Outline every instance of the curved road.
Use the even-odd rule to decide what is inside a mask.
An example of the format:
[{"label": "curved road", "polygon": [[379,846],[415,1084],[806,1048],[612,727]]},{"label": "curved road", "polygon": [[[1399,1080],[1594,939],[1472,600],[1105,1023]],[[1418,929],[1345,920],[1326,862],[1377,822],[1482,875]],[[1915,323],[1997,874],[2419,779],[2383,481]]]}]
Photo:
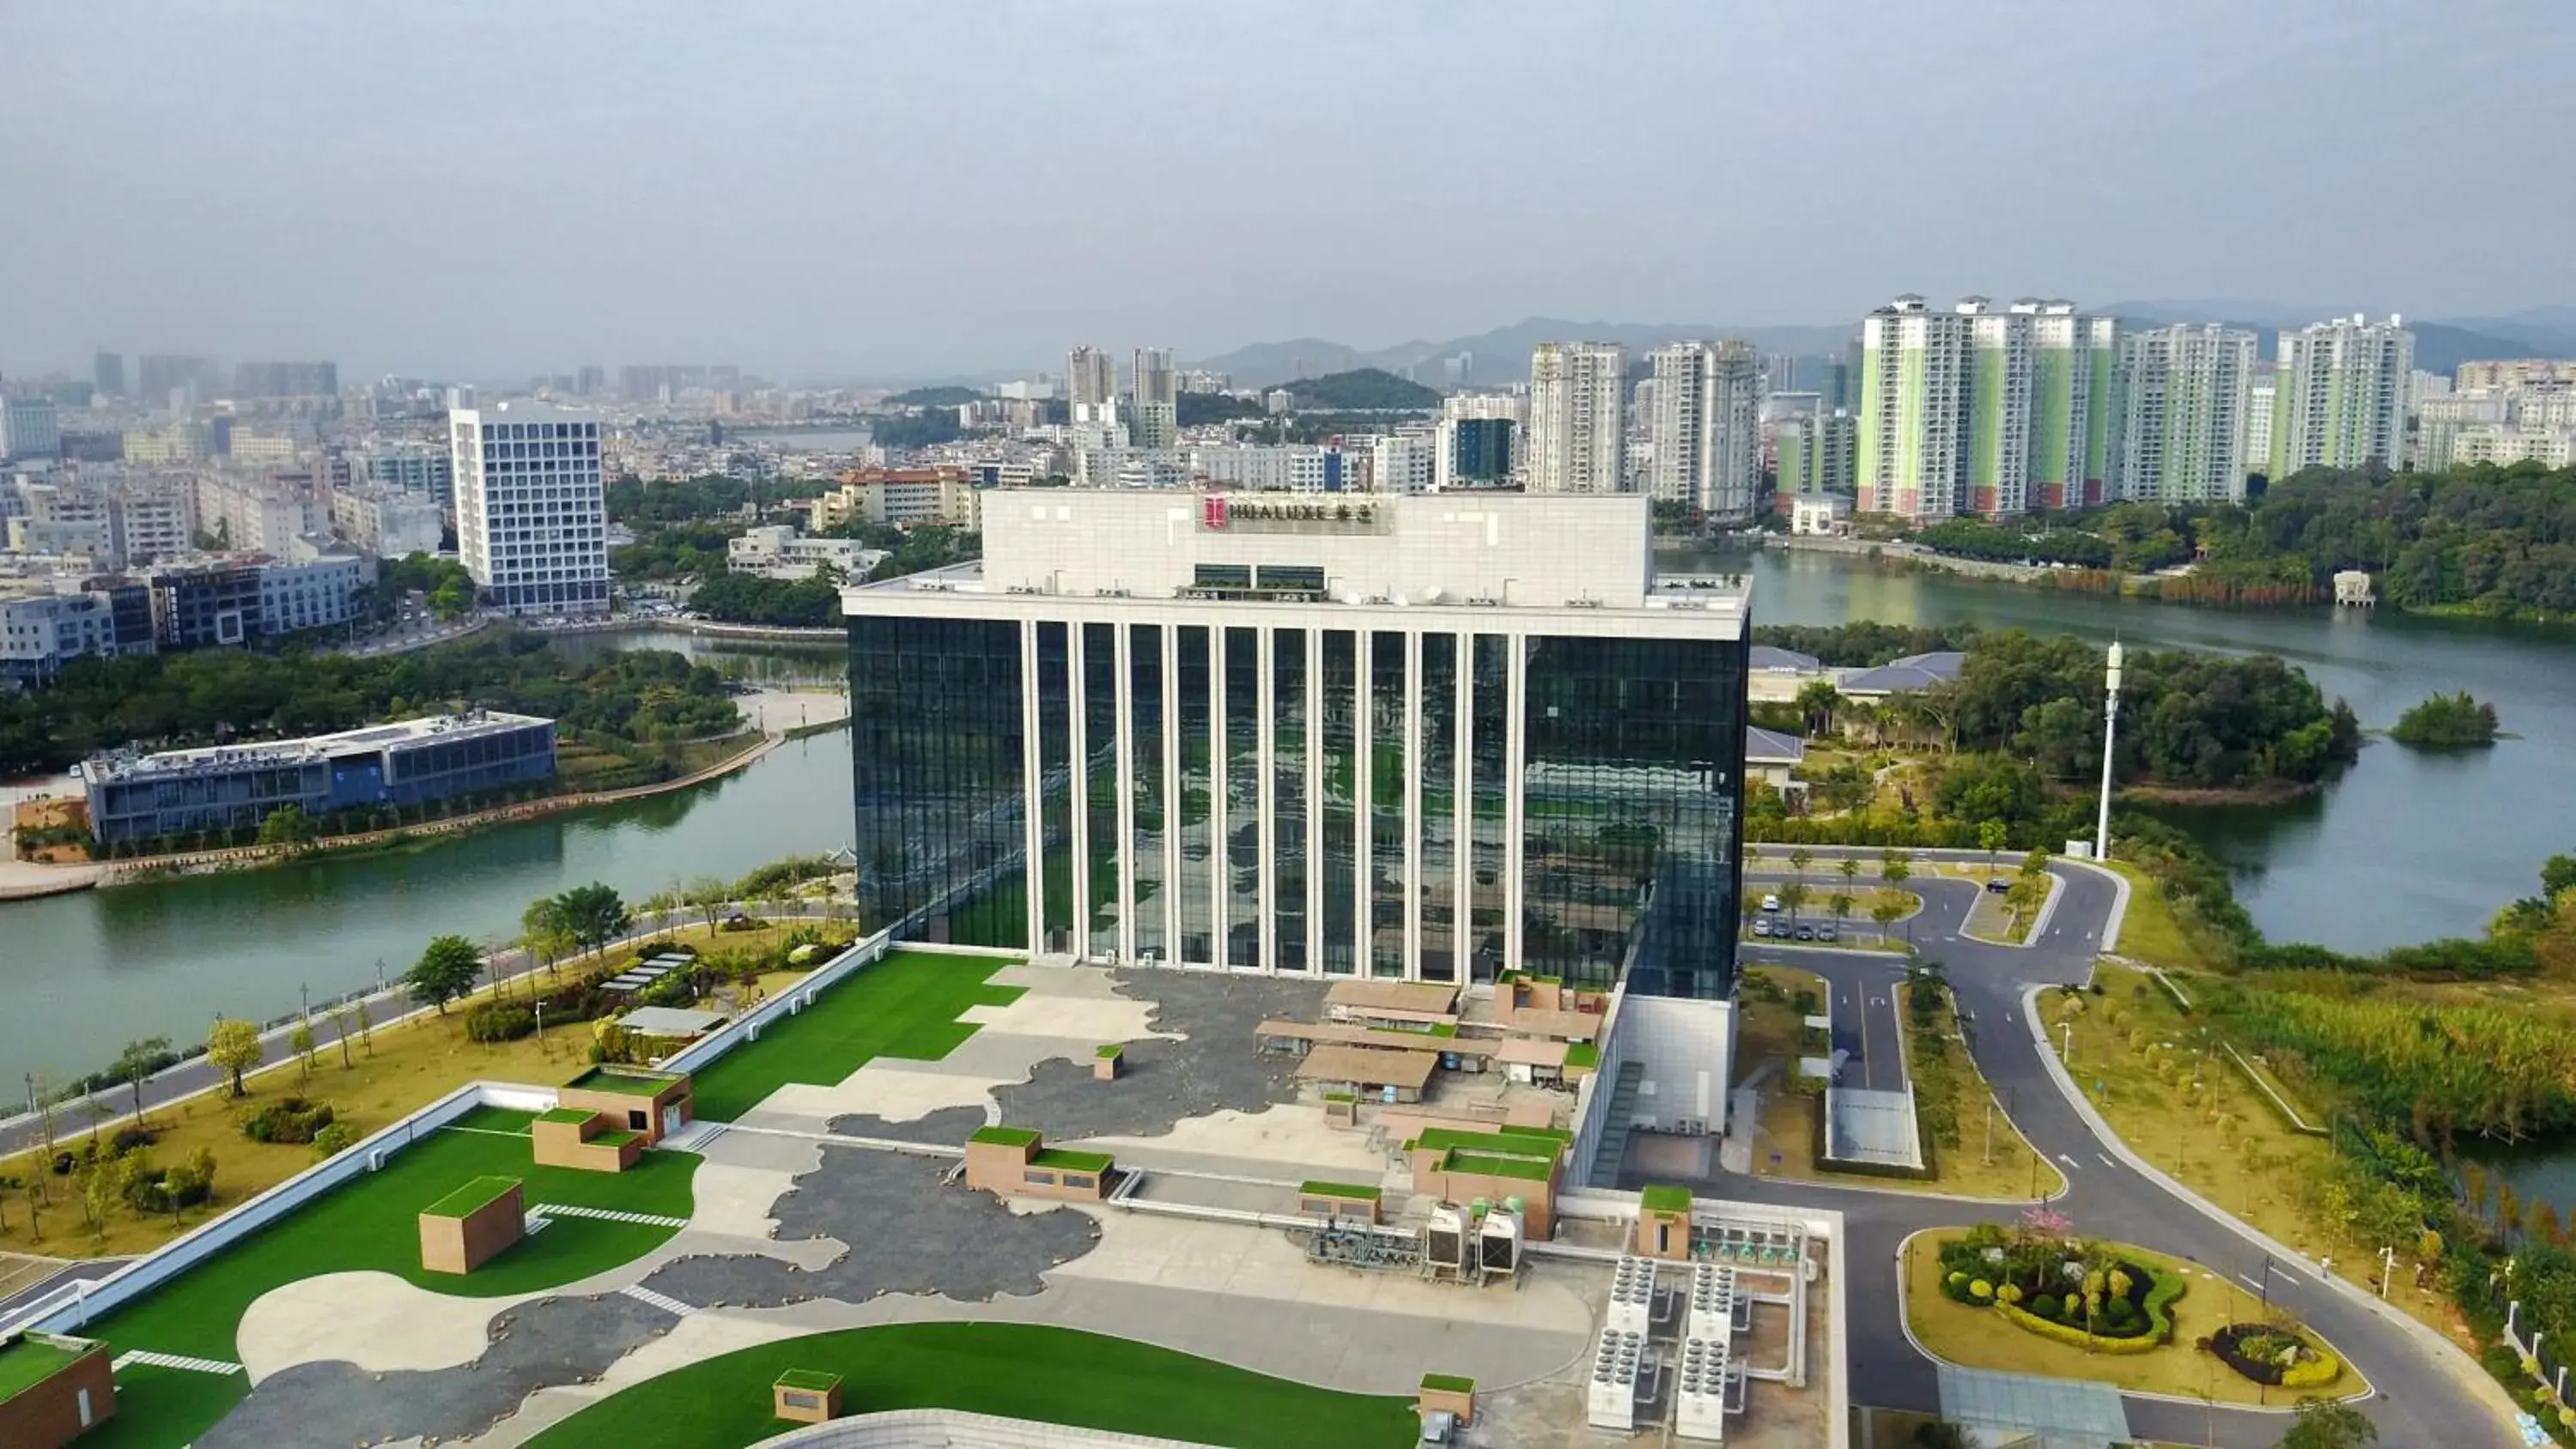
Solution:
[{"label": "curved road", "polygon": [[[2268,1277],[2271,1297],[2340,1348],[2376,1389],[2363,1405],[2389,1448],[2506,1449],[2518,1445],[2502,1390],[2466,1354],[2434,1348],[2404,1315],[2359,1296],[2350,1284],[2324,1285],[2308,1261],[2267,1253],[2235,1219],[2176,1193],[2132,1166],[2117,1143],[2097,1136],[2052,1074],[2032,1033],[2025,999],[2037,987],[2086,982],[2123,887],[2095,868],[2060,862],[2051,868],[2060,883],[2034,943],[2014,948],[1960,934],[1979,889],[1975,882],[1916,876],[1905,884],[1926,898],[1913,935],[1926,957],[1942,962],[1966,1016],[1972,1056],[2027,1138],[2062,1168],[2070,1186],[2055,1204],[2086,1234],[2131,1242],[2185,1259],[2252,1295]],[[1910,1343],[1899,1312],[1898,1247],[1913,1232],[2012,1215],[2013,1207],[1866,1188],[1720,1173],[1706,1182],[1710,1195],[1795,1207],[1828,1207],[1843,1213],[1848,1238],[1850,1377],[1877,1406],[1932,1412],[1940,1409],[1935,1365]],[[2124,1394],[2133,1436],[2199,1445],[2212,1433],[2228,1449],[2272,1449],[2289,1426],[2286,1414]],[[1840,998],[1884,989],[1895,973],[1884,954],[1749,941],[1742,950],[1745,964],[1794,965],[1824,975]],[[1855,853],[1874,863],[1879,851],[1816,848],[1820,861]],[[1622,1187],[1639,1187],[1650,1174],[1623,1171]],[[2218,1284],[2203,1280],[2192,1291],[2213,1292]]]}]

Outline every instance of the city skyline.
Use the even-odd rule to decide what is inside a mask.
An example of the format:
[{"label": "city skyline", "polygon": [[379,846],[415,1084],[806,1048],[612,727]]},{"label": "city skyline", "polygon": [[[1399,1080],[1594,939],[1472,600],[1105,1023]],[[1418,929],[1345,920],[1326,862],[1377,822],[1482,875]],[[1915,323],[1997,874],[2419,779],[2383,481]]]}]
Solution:
[{"label": "city skyline", "polygon": [[[2539,0],[2464,11],[2364,14],[2316,3],[2282,7],[2250,32],[2213,4],[2031,18],[1957,3],[1904,7],[1850,28],[1676,6],[1603,15],[1498,5],[1464,29],[1433,13],[1352,8],[1324,18],[1249,4],[1212,15],[1138,3],[1098,16],[908,10],[867,24],[824,6],[772,6],[712,35],[677,6],[583,13],[472,6],[468,18],[252,5],[216,16],[104,6],[14,7],[0,29],[0,120],[47,142],[0,159],[13,195],[56,200],[22,210],[0,296],[0,371],[85,370],[91,350],[335,358],[351,371],[494,377],[626,358],[729,357],[770,375],[929,375],[1034,365],[1077,336],[1152,338],[1188,363],[1261,338],[1352,337],[1362,345],[1470,334],[1514,313],[1766,326],[1853,317],[1897,285],[1943,295],[2017,282],[2069,297],[2290,296],[2319,310],[2466,318],[2570,301],[2538,236],[2576,220],[2564,195],[2518,186],[2514,149],[2446,146],[2484,117],[2535,107],[2576,41]],[[1590,87],[1633,93],[1688,79],[1731,95],[1733,179],[1696,196],[1664,181],[1694,172],[1712,137],[1689,128],[1636,129],[1608,106],[1522,123],[1515,96]],[[1104,190],[1047,155],[1067,104],[1111,94],[1159,107],[1158,184]],[[2449,186],[2517,197],[2516,226],[2465,231],[2422,209],[2357,207],[2436,163]],[[1891,228],[1867,179],[1918,166],[1942,178]],[[1936,80],[2011,55],[2025,85],[1936,84]],[[1245,77],[1288,67],[1338,78],[1326,87],[1246,87]],[[2019,179],[2084,160],[2041,211]],[[2258,217],[2256,237],[2191,230],[2188,217]],[[1278,161],[1334,177],[1331,187],[1278,186]]]}]

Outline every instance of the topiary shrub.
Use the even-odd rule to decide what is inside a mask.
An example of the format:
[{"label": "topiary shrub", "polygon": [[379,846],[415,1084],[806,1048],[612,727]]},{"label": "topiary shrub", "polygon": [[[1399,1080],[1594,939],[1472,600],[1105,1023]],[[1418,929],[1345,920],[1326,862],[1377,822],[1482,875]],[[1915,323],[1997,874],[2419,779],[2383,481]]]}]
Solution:
[{"label": "topiary shrub", "polygon": [[1971,1297],[1981,1303],[1991,1301],[1994,1296],[1993,1286],[1986,1280],[1981,1278],[1972,1281],[1968,1287]]},{"label": "topiary shrub", "polygon": [[2023,1293],[2018,1285],[2007,1282],[2000,1286],[1995,1296],[2004,1303],[2013,1304],[2023,1301]]},{"label": "topiary shrub", "polygon": [[2043,1293],[2032,1299],[2029,1305],[2029,1311],[2043,1319],[2054,1320],[2059,1317],[2061,1310],[2060,1301],[2055,1295]]},{"label": "topiary shrub", "polygon": [[257,1142],[301,1145],[313,1142],[316,1136],[334,1120],[334,1110],[328,1103],[312,1102],[299,1097],[288,1097],[261,1108],[243,1119],[240,1129],[246,1137]]},{"label": "topiary shrub", "polygon": [[357,1135],[352,1128],[345,1123],[335,1121],[316,1134],[313,1140],[314,1155],[318,1159],[325,1159],[347,1149],[357,1141]]}]

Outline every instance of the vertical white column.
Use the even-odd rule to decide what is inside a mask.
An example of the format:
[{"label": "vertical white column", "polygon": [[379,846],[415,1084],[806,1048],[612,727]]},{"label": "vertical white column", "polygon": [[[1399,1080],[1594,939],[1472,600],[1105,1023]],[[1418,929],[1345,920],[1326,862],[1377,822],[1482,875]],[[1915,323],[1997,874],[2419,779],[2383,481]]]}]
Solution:
[{"label": "vertical white column", "polygon": [[1421,980],[1423,853],[1422,751],[1423,747],[1424,638],[1417,628],[1405,632],[1406,690],[1404,722],[1404,920],[1403,977],[1408,980]]},{"label": "vertical white column", "polygon": [[1473,873],[1472,848],[1474,787],[1473,768],[1474,671],[1475,635],[1465,630],[1455,636],[1456,667],[1454,685],[1455,750],[1452,771],[1453,793],[1453,829],[1452,934],[1453,980],[1464,986],[1471,978]]},{"label": "vertical white column", "polygon": [[1227,629],[1220,620],[1208,627],[1209,761],[1209,802],[1207,847],[1209,890],[1207,918],[1210,924],[1207,963],[1222,970],[1229,966],[1227,911],[1230,876],[1227,857],[1228,833],[1227,685],[1226,662]]},{"label": "vertical white column", "polygon": [[1256,630],[1257,740],[1258,762],[1258,897],[1255,906],[1261,964],[1266,974],[1276,974],[1279,968],[1275,909],[1277,882],[1276,860],[1279,847],[1276,807],[1274,630],[1264,625]]},{"label": "vertical white column", "polygon": [[1073,904],[1072,954],[1079,960],[1090,956],[1091,890],[1088,793],[1089,779],[1086,733],[1084,628],[1080,620],[1067,620],[1067,693],[1071,775],[1070,784],[1071,853]]},{"label": "vertical white column", "polygon": [[1118,888],[1116,897],[1118,958],[1122,963],[1133,963],[1136,950],[1134,927],[1135,876],[1133,855],[1134,833],[1132,626],[1123,618],[1113,624],[1115,665],[1113,687],[1117,703],[1115,777],[1119,794],[1116,802],[1117,838],[1113,848]]},{"label": "vertical white column", "polygon": [[1523,877],[1526,804],[1525,780],[1527,730],[1526,726],[1527,642],[1522,634],[1505,635],[1508,676],[1505,722],[1506,736],[1505,788],[1506,800],[1504,879],[1504,969],[1516,971],[1522,968]]},{"label": "vertical white column", "polygon": [[1163,882],[1157,911],[1164,916],[1164,964],[1184,965],[1181,900],[1185,881],[1180,866],[1180,773],[1182,721],[1179,709],[1179,625],[1166,621],[1157,630],[1161,661],[1158,672],[1161,690],[1162,757],[1158,767],[1164,784],[1158,794],[1162,823]]},{"label": "vertical white column", "polygon": [[1321,951],[1323,886],[1321,778],[1322,764],[1321,660],[1323,628],[1310,626],[1305,633],[1304,663],[1306,682],[1304,701],[1305,835],[1307,908],[1306,921],[1308,974],[1321,974],[1323,967]]},{"label": "vertical white column", "polygon": [[1355,631],[1354,647],[1355,675],[1353,803],[1354,823],[1354,976],[1367,977],[1373,974],[1374,931],[1372,918],[1374,819],[1375,796],[1373,755],[1375,630],[1363,627]]},{"label": "vertical white column", "polygon": [[1033,954],[1043,949],[1044,894],[1043,793],[1044,760],[1042,755],[1037,623],[1033,618],[1021,620],[1020,633],[1024,784],[1023,788],[1025,908],[1028,948]]}]

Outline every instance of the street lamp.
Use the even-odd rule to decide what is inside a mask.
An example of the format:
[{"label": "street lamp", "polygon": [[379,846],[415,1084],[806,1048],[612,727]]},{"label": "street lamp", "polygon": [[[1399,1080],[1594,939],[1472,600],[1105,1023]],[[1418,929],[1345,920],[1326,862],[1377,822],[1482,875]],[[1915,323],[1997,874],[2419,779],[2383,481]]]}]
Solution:
[{"label": "street lamp", "polygon": [[2109,854],[2109,818],[2113,780],[2117,713],[2121,683],[2123,655],[2122,646],[2115,640],[2108,648],[2106,660],[2106,713],[2101,785],[2095,854],[2097,860],[2107,861]]}]

